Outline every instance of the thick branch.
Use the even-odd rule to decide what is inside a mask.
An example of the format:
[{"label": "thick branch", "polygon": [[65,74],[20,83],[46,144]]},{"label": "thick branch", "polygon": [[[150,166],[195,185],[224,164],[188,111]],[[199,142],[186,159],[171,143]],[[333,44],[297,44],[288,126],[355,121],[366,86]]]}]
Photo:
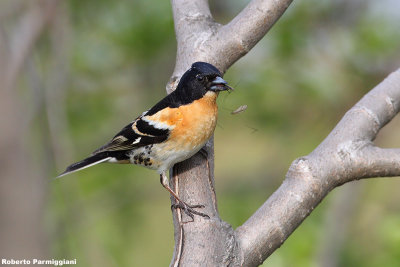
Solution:
[{"label": "thick branch", "polygon": [[182,0],[172,0],[173,15],[175,27],[176,36],[179,44],[183,39],[185,37],[203,31],[204,31],[202,24],[204,24],[204,20],[213,20],[210,12],[209,5],[207,0],[190,1]]},{"label": "thick branch", "polygon": [[[235,240],[229,227],[219,220],[216,206],[213,173],[209,170],[208,175],[177,171],[173,184],[183,199],[188,199],[193,203],[209,203],[206,210],[212,215],[209,222],[202,220],[189,225],[181,225],[181,214],[175,214],[175,236],[177,243],[173,264],[193,265],[216,264],[239,264],[245,266],[255,266],[262,263],[270,254],[278,248],[328,193],[337,186],[356,179],[379,176],[392,176],[400,174],[399,149],[382,149],[374,146],[373,141],[380,129],[398,113],[400,108],[400,70],[390,76],[362,99],[347,113],[328,137],[309,155],[293,162],[282,185],[245,224],[237,229]],[[237,60],[249,51],[266,33],[280,17],[292,1],[288,0],[270,1],[252,0],[245,9],[227,25],[223,26],[215,22],[212,18],[207,1],[172,0],[178,47],[177,60],[173,76],[168,86],[168,92],[174,89],[180,77],[193,61],[204,61],[214,64],[223,72]],[[200,232],[203,237],[217,237],[218,242],[209,242],[210,247],[227,247],[228,252],[213,254],[213,262],[205,262],[208,249],[200,252],[194,261],[187,255],[194,255],[193,250],[202,247],[194,241]],[[213,164],[212,152],[213,146],[208,146],[208,158],[196,157],[183,163],[188,170],[199,168],[203,170]],[[193,176],[200,176],[204,178],[190,181]],[[190,239],[183,235],[184,231],[190,234]],[[202,193],[194,195],[193,188]],[[181,182],[178,186],[178,175]],[[209,228],[211,222],[213,227]]]},{"label": "thick branch", "polygon": [[369,148],[364,150],[362,156],[364,158],[366,163],[364,168],[360,168],[358,175],[353,175],[355,179],[363,178],[382,177],[391,177],[400,176],[400,149],[384,149],[377,147],[373,146]]},{"label": "thick branch", "polygon": [[229,66],[230,66],[240,58],[249,52],[264,36],[276,22],[281,17],[293,0],[268,1],[262,0],[253,0],[230,22],[219,29],[219,31],[209,43],[213,43],[220,40],[221,45],[216,47],[213,51],[212,57],[220,58],[223,54],[222,61],[220,64],[224,73]]},{"label": "thick branch", "polygon": [[177,52],[175,69],[170,82],[167,86],[167,92],[169,93],[174,90],[180,77],[190,66],[194,61],[208,61],[206,56],[210,53],[203,48],[204,44],[210,37],[214,29],[220,26],[213,20],[207,0],[192,1],[182,0],[172,0],[172,6],[177,44]]},{"label": "thick branch", "polygon": [[[213,64],[223,72],[257,43],[285,10],[290,1],[285,0],[275,0],[264,1],[254,0],[247,7],[243,13],[229,25],[224,28],[213,20],[206,0],[193,1],[189,0],[172,0],[172,6],[174,17],[177,40],[177,53],[175,69],[167,88],[167,92],[174,90],[181,76],[190,66],[194,61],[204,61]],[[203,204],[207,205],[202,211],[211,216],[210,220],[204,220],[196,217],[194,222],[187,224],[183,223],[187,218],[178,212],[174,212],[175,244],[175,252],[170,266],[241,266],[242,258],[232,227],[220,219],[218,214],[214,186],[213,161],[213,144],[209,142],[206,146],[207,153],[195,156],[184,162],[177,164],[174,168],[174,173],[171,185],[183,200],[193,204]],[[240,33],[234,33],[240,23],[248,20],[247,26],[252,29],[252,33],[247,33],[243,27]],[[252,12],[257,4],[261,5],[263,11],[257,12],[258,22],[254,25],[255,21]],[[245,52],[237,46],[237,40],[246,46]]]},{"label": "thick branch", "polygon": [[291,3],[293,0],[270,1],[260,0],[253,0],[230,22],[221,29],[221,31],[226,31],[230,35],[239,35],[249,49],[250,50],[268,31],[282,15]]},{"label": "thick branch", "polygon": [[236,231],[239,243],[243,251],[244,259],[244,266],[256,266],[260,264],[274,251],[281,246],[288,237],[333,188],[347,182],[363,178],[381,176],[395,176],[400,175],[400,149],[383,149],[375,147],[372,142],[381,128],[393,118],[400,111],[400,69],[389,76],[358,102],[343,118],[327,138],[309,155],[293,162],[282,185],[257,211],[254,215],[250,218]]},{"label": "thick branch", "polygon": [[224,73],[231,65],[247,53],[268,31],[287,9],[292,0],[252,0],[231,22],[224,26],[214,21],[208,6],[208,1],[204,0],[198,1],[176,0],[172,0],[172,7],[174,16],[175,28],[177,39],[177,56],[175,69],[170,82],[167,87],[167,91],[170,92],[175,88],[180,77],[190,66],[194,61],[205,61],[215,65],[218,69]]}]

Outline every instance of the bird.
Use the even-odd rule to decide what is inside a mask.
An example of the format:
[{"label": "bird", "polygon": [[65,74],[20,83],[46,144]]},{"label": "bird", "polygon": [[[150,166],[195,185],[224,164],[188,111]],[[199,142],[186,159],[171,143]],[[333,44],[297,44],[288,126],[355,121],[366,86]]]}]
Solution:
[{"label": "bird", "polygon": [[233,90],[223,78],[222,73],[212,64],[204,62],[195,62],[181,77],[176,89],[119,131],[109,142],[97,149],[88,157],[67,167],[65,171],[56,178],[102,163],[129,163],[155,170],[159,173],[162,186],[174,197],[176,203],[170,207],[181,209],[194,220],[194,215],[209,218],[207,214],[194,210],[198,208],[204,208],[204,205],[189,205],[179,198],[178,194],[171,189],[166,173],[175,164],[189,158],[200,151],[213,134],[217,123],[218,109],[216,100],[220,92]]}]

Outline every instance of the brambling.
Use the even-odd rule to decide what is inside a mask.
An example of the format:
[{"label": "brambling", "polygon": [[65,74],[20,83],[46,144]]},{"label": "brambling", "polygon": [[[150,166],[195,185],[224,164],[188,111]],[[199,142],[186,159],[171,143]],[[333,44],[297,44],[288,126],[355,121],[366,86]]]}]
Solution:
[{"label": "brambling", "polygon": [[108,143],[94,151],[92,155],[67,167],[65,171],[56,178],[81,170],[103,162],[118,163],[130,163],[143,166],[158,171],[160,175],[160,181],[163,186],[174,198],[177,204],[171,206],[181,209],[193,219],[195,214],[206,217],[209,216],[193,209],[196,208],[203,208],[203,205],[190,205],[181,200],[178,196],[170,187],[166,173],[174,164],[188,159],[200,150],[211,137],[216,127],[218,108],[216,102],[219,92],[233,89],[222,78],[221,72],[213,65],[203,62],[196,62],[183,74],[175,91],[168,95],[151,108],[143,113],[114,136]]}]

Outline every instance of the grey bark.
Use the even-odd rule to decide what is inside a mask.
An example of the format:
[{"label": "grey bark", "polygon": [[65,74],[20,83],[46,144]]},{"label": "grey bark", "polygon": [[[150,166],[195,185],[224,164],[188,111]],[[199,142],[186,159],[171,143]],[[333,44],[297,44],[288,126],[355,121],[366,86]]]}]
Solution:
[{"label": "grey bark", "polygon": [[[393,176],[400,175],[400,149],[383,149],[375,146],[373,141],[380,129],[398,113],[400,108],[400,69],[392,74],[357,103],[343,118],[330,134],[312,153],[293,162],[282,185],[246,222],[235,230],[227,223],[221,220],[218,213],[214,184],[213,140],[205,146],[206,153],[199,153],[190,159],[174,166],[171,179],[171,185],[184,201],[193,204],[205,204],[204,212],[211,216],[209,220],[196,216],[194,222],[186,223],[190,219],[178,210],[173,213],[175,233],[175,248],[171,266],[258,266],[281,245],[333,188],[357,179],[381,176]],[[167,88],[167,92],[174,90],[181,75],[194,61],[204,61],[215,64],[223,73],[235,62],[249,51],[268,31],[280,17],[292,1],[286,0],[253,0],[233,19],[224,26],[214,21],[206,0],[172,0],[172,4],[177,42],[177,52],[175,69]]]}]

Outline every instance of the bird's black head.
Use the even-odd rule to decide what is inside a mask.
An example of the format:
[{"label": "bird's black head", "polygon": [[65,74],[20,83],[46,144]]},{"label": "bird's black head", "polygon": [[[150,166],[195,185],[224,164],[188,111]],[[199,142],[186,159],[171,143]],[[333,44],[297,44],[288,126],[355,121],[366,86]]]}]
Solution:
[{"label": "bird's black head", "polygon": [[185,95],[193,100],[198,99],[205,95],[208,91],[216,92],[228,90],[233,88],[228,86],[226,81],[222,79],[222,75],[220,71],[214,66],[208,63],[202,62],[196,62],[192,64],[190,69],[185,72],[180,81],[177,87],[176,91],[181,91]]}]

